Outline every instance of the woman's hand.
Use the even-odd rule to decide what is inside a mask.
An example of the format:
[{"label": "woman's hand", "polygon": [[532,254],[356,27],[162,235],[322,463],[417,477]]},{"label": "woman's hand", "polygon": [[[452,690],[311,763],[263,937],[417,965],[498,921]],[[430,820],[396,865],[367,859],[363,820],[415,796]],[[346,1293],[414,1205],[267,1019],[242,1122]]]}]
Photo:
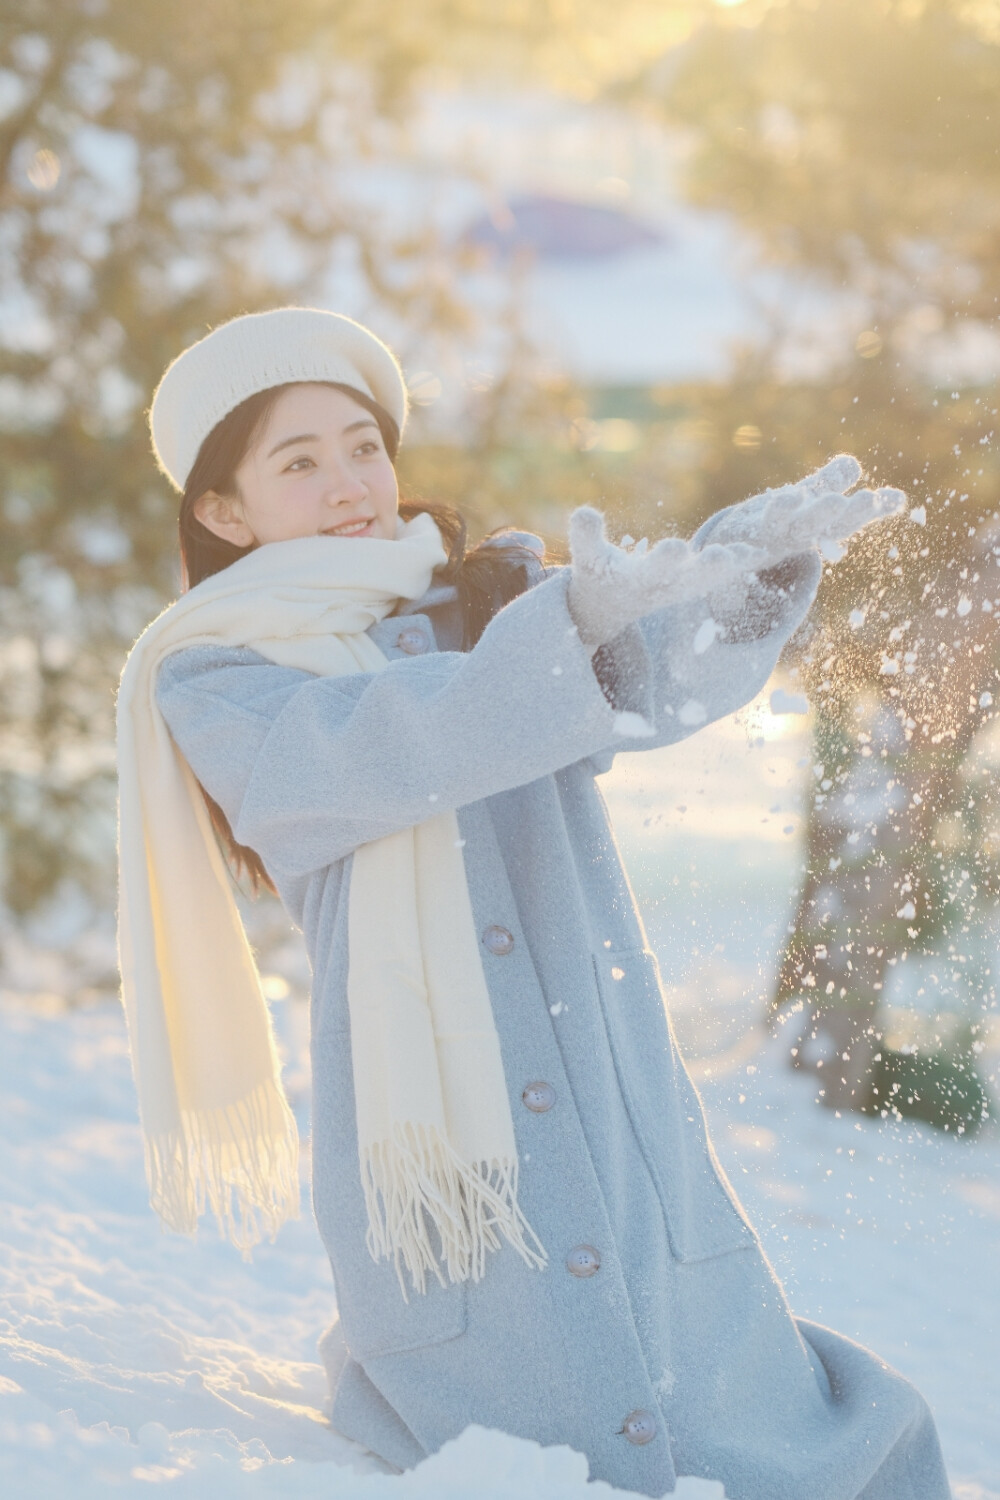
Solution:
[{"label": "woman's hand", "polygon": [[864,488],[846,493],[862,477],[861,465],[852,455],[839,455],[808,477],[796,483],[763,492],[722,514],[716,524],[708,523],[707,530],[711,543],[746,543],[761,550],[766,568],[815,548],[829,561],[837,561],[843,555],[845,542],[851,535],[868,525],[898,513],[907,501],[901,490],[886,487],[874,490]]},{"label": "woman's hand", "polygon": [[[643,616],[696,597],[710,597],[716,619],[732,622],[743,613],[756,581],[751,575],[764,574],[755,592],[778,601],[786,596],[790,559],[798,559],[800,573],[807,554],[817,549],[829,562],[841,558],[847,538],[868,525],[898,513],[906,503],[904,492],[891,488],[849,490],[861,477],[861,465],[851,455],[840,455],[800,482],[763,492],[709,520],[702,529],[703,543],[666,538],[647,551],[625,551],[607,540],[602,514],[586,506],[572,514],[568,528],[573,571],[568,594],[569,609],[585,645],[601,645]],[[774,608],[762,612],[769,619]]]},{"label": "woman's hand", "polygon": [[768,559],[758,548],[739,542],[720,544],[713,542],[698,550],[689,542],[674,538],[663,539],[650,549],[626,551],[607,540],[603,514],[590,507],[581,507],[572,514],[568,527],[573,570],[567,595],[570,612],[584,645],[595,647],[608,642],[634,622],[664,607],[725,590],[739,578],[767,564]]}]

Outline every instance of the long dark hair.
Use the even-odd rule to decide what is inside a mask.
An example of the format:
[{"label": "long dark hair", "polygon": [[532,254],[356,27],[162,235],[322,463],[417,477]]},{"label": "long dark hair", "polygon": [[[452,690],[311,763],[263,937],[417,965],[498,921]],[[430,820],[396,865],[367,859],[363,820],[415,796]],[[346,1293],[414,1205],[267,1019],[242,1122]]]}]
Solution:
[{"label": "long dark hair", "polygon": [[[236,546],[218,537],[200,522],[194,510],[198,501],[208,490],[227,497],[237,493],[236,471],[255,442],[286,384],[255,393],[227,414],[205,438],[187,480],[181,502],[178,529],[185,591],[219,572],[253,550]],[[537,554],[516,540],[496,532],[469,550],[467,524],[460,512],[449,506],[403,498],[398,510],[406,521],[423,512],[432,516],[439,528],[449,559],[439,577],[456,588],[462,622],[464,650],[472,648],[495,613],[527,587],[532,567],[538,564]],[[261,885],[276,890],[257,852],[236,842],[224,811],[202,788],[213,824],[226,850],[236,876],[245,873],[255,893]],[[400,429],[390,414],[367,394],[340,382],[325,382],[345,394],[375,417],[390,461],[395,462],[400,440]]]}]

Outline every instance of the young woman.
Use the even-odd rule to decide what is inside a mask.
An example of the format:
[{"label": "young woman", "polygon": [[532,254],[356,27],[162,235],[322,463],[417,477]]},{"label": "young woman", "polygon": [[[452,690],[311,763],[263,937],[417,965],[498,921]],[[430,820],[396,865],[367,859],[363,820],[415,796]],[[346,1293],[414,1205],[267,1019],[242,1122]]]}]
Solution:
[{"label": "young woman", "polygon": [[127,663],[120,699],[122,968],[154,1205],[169,1226],[192,1230],[206,1202],[244,1248],[296,1209],[296,1144],[252,960],[239,925],[216,832],[233,865],[274,886],[306,939],[312,965],[313,1203],[336,1280],[339,1320],[324,1342],[335,1427],[403,1470],[473,1422],[586,1452],[593,1476],[658,1497],[683,1473],[723,1480],[731,1500],[939,1500],[949,1495],[932,1420],[918,1393],[872,1354],[828,1330],[795,1319],[709,1144],[700,1103],[673,1042],[656,970],[594,779],[620,751],[668,744],[747,702],[762,686],[815,595],[822,550],[901,503],[895,492],[855,491],[858,464],[843,457],[797,487],[760,496],[713,518],[695,539],[627,553],[607,543],[598,513],[579,511],[570,524],[572,567],[545,568],[535,539],[505,533],[466,553],[460,517],[398,502],[393,462],[407,407],[397,362],[370,332],[332,313],[285,309],[233,320],[184,352],[163,377],[150,414],[159,463],[183,494],[179,527],[187,590],[144,634]]}]

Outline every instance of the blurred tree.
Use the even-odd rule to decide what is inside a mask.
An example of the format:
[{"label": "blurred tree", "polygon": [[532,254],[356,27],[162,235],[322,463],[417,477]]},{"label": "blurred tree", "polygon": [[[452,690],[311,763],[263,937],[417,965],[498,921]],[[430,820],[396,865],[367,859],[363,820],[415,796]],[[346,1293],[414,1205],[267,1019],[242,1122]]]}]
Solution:
[{"label": "blurred tree", "polygon": [[[708,7],[694,36],[619,93],[657,109],[687,133],[686,190],[700,203],[729,211],[754,236],[766,260],[786,273],[789,304],[804,284],[827,300],[842,329],[841,348],[819,349],[805,365],[793,314],[776,316],[771,343],[742,357],[732,381],[718,389],[686,392],[687,420],[702,430],[686,501],[696,514],[802,472],[839,449],[857,452],[876,479],[901,484],[911,493],[911,516],[858,541],[823,589],[815,624],[797,665],[818,717],[806,878],[781,970],[773,1011],[801,1016],[794,1061],[818,1070],[822,1100],[838,1108],[908,1110],[960,1125],[979,1116],[983,1099],[970,1067],[994,993],[981,932],[983,902],[998,893],[995,833],[983,824],[988,804],[978,758],[996,687],[1000,479],[995,446],[1000,266],[1000,163],[995,116],[1000,108],[1000,8],[955,0],[754,0],[734,11]],[[885,988],[909,972],[910,1044],[938,1061],[908,1064],[883,1035]]]},{"label": "blurred tree", "polygon": [[[152,0],[8,0],[0,21],[0,443],[3,541],[0,612],[4,634],[0,793],[5,899],[16,913],[31,910],[65,878],[85,879],[96,857],[107,880],[113,690],[124,647],[173,590],[173,498],[151,466],[142,410],[159,373],[183,344],[234,311],[290,299],[317,274],[338,235],[353,234],[372,282],[384,273],[385,251],[338,195],[335,168],[348,154],[362,155],[379,106],[395,103],[412,65],[406,46],[387,48],[369,8],[301,1],[288,8],[235,0],[159,5]],[[335,14],[342,56],[379,64],[364,70],[299,68],[292,86],[288,63],[328,31]]]},{"label": "blurred tree", "polygon": [[[417,8],[395,0],[172,0],[7,0],[0,14],[0,624],[0,802],[3,899],[15,914],[31,913],[69,881],[111,903],[113,694],[125,650],[142,626],[176,590],[173,495],[150,461],[143,409],[164,366],[187,343],[235,312],[321,296],[333,250],[345,249],[378,306],[413,333],[455,331],[464,319],[444,250],[419,222],[393,233],[364,182],[367,169],[401,152],[413,84],[431,67],[546,68],[585,57],[601,12],[595,0],[496,5],[487,0],[429,0]],[[495,526],[527,471],[541,480],[545,463],[503,459],[504,433],[520,420],[529,436],[550,410],[564,429],[573,417],[573,395],[555,390],[542,402],[508,375],[482,396],[473,423],[476,476],[462,453],[439,446],[409,480],[448,499],[470,498],[472,510]]]}]

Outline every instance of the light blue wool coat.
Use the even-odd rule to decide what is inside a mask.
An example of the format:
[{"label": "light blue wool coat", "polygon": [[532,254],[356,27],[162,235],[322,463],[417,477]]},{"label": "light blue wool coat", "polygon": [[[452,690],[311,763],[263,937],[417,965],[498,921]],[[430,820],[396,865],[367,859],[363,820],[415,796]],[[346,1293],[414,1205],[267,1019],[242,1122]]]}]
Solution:
[{"label": "light blue wool coat", "polygon": [[[258,850],[307,943],[312,965],[313,1202],[335,1278],[340,1320],[325,1340],[334,1427],[404,1469],[474,1422],[586,1453],[595,1479],[661,1497],[682,1473],[721,1479],[731,1500],[945,1500],[949,1493],[933,1422],[918,1392],[874,1355],[832,1331],[792,1318],[779,1285],[711,1150],[700,1103],[671,1035],[657,974],[595,779],[620,751],[666,745],[745,703],[760,690],[815,594],[819,561],[802,561],[763,638],[691,649],[709,609],[705,601],[656,613],[616,639],[596,666],[574,632],[566,604],[567,570],[554,570],[497,614],[472,652],[462,653],[454,593],[438,587],[404,615],[387,618],[369,632],[391,661],[382,673],[323,679],[270,664],[249,650],[194,647],[169,658],[159,673],[159,703],[177,743],[201,782],[226,812],[238,840]],[[520,1203],[551,1257],[545,1272],[530,1270],[508,1246],[489,1257],[484,1279],[402,1297],[392,1265],[370,1259],[359,1173],[347,998],[347,898],[353,848],[450,807],[458,810],[469,885],[501,1047],[521,1163]],[[570,1273],[566,1259],[581,1245],[597,1252],[600,1267],[588,1277]],[[655,733],[630,739],[619,713],[641,713]],[[632,1443],[622,1429],[636,1410],[645,1444]]]}]

